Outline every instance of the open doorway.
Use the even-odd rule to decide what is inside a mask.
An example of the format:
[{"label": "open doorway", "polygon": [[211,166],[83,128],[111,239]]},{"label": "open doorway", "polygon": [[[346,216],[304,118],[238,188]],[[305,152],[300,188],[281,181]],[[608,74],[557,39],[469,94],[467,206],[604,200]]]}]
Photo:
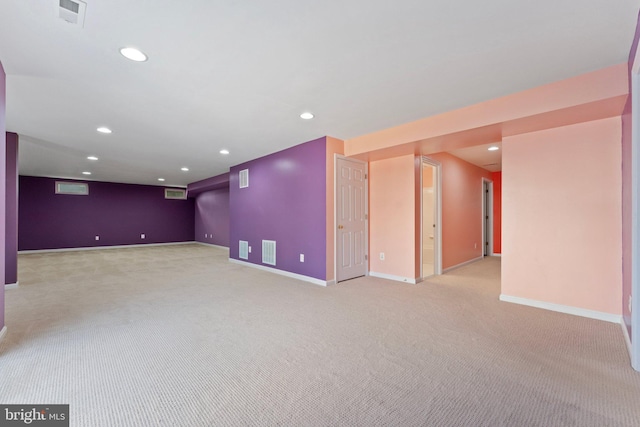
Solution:
[{"label": "open doorway", "polygon": [[494,251],[493,238],[493,182],[485,178],[482,178],[482,231],[483,253],[483,257],[492,256]]},{"label": "open doorway", "polygon": [[424,278],[441,274],[442,270],[442,245],[441,222],[441,167],[440,163],[423,156],[421,173],[422,177],[421,181],[422,185],[421,198],[422,198],[421,209],[422,213],[421,230],[421,250],[422,254],[421,273],[421,277]]}]

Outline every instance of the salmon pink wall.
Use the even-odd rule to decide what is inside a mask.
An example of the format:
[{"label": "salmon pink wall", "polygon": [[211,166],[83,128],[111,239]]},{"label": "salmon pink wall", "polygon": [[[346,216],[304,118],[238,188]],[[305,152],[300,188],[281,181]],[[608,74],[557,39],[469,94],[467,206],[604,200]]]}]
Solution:
[{"label": "salmon pink wall", "polygon": [[493,250],[494,254],[501,254],[502,224],[501,226],[502,216],[501,212],[502,208],[502,171],[491,172],[491,179],[493,182]]},{"label": "salmon pink wall", "polygon": [[490,179],[490,172],[467,162],[448,153],[440,153],[427,156],[442,163],[442,255],[443,269],[451,268],[468,261],[482,257],[482,201],[483,193],[482,178]]},{"label": "salmon pink wall", "polygon": [[617,315],[621,315],[621,172],[621,119],[617,117],[503,138],[503,161],[502,221],[503,231],[502,254],[502,295],[570,306]]},{"label": "salmon pink wall", "polygon": [[[417,233],[415,222],[416,207],[415,200],[415,162],[413,154],[389,159],[371,162],[369,166],[369,192],[370,236],[369,240],[370,252],[370,271],[372,275],[380,274],[415,280],[415,244]],[[380,253],[385,253],[385,259],[380,261]]]}]

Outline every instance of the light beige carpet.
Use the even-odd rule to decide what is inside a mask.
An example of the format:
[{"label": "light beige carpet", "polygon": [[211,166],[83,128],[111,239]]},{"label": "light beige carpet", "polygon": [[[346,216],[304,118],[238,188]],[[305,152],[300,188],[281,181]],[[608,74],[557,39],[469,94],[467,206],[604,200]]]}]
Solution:
[{"label": "light beige carpet", "polygon": [[72,426],[216,426],[220,425],[351,426],[640,426],[640,374],[631,369],[619,325],[499,302],[499,259],[486,259],[415,286],[374,278],[361,278],[325,288],[227,262],[227,251],[199,245],[172,246],[26,255],[19,256],[19,288],[6,292],[8,334],[0,346],[0,403],[69,403]]}]

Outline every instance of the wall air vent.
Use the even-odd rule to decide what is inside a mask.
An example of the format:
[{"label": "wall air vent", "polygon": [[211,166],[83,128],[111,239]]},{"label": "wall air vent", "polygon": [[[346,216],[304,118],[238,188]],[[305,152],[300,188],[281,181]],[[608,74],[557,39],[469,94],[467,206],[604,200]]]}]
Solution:
[{"label": "wall air vent", "polygon": [[83,28],[86,8],[86,3],[79,0],[56,0],[56,16],[71,24],[73,24]]},{"label": "wall air vent", "polygon": [[186,189],[177,189],[165,188],[165,199],[183,199],[181,200],[187,199],[187,194]]},{"label": "wall air vent", "polygon": [[268,240],[262,240],[262,263],[276,266],[276,241]]},{"label": "wall air vent", "polygon": [[249,185],[249,171],[248,169],[244,169],[239,172],[239,187],[242,188],[247,188]]},{"label": "wall air vent", "polygon": [[244,259],[248,259],[248,241],[239,241],[239,258]]},{"label": "wall air vent", "polygon": [[55,183],[55,194],[80,195],[89,195],[88,183],[69,182],[57,181]]}]

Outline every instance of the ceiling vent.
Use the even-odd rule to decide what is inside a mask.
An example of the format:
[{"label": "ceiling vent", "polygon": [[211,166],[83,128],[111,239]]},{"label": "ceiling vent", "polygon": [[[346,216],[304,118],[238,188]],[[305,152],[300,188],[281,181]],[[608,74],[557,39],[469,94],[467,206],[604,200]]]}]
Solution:
[{"label": "ceiling vent", "polygon": [[84,22],[86,7],[86,3],[79,0],[56,0],[57,7],[56,8],[56,15],[68,23],[76,25],[83,29],[84,26]]}]

